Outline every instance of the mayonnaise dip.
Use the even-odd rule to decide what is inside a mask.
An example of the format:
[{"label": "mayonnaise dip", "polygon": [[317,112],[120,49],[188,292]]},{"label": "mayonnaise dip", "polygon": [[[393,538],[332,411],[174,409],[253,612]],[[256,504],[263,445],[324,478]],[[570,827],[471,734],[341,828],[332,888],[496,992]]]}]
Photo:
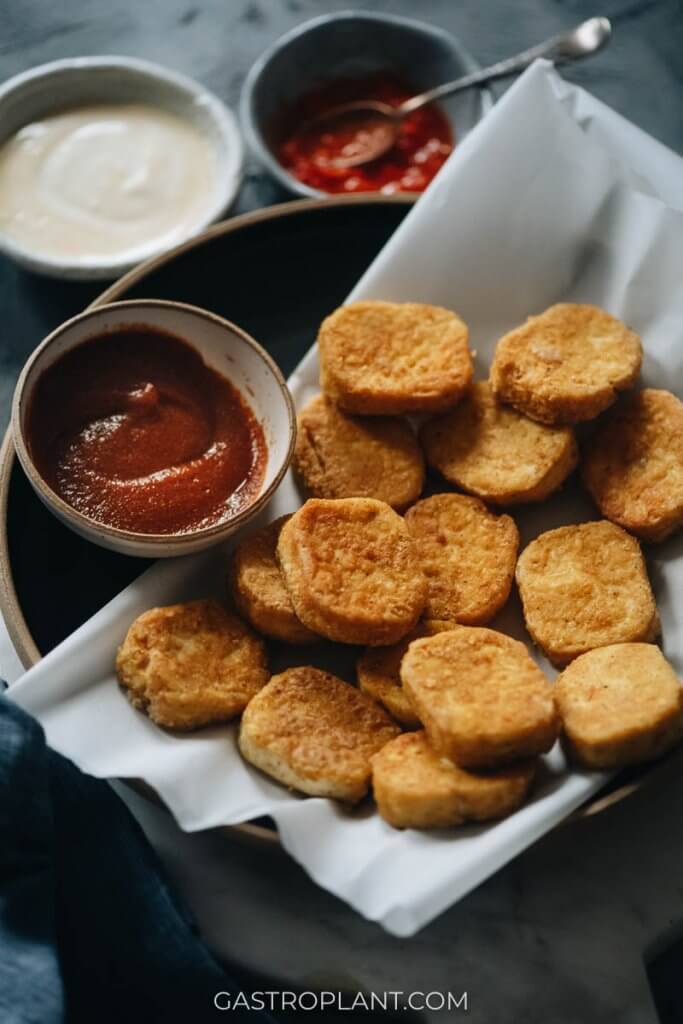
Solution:
[{"label": "mayonnaise dip", "polygon": [[136,261],[148,252],[173,245],[196,229],[207,215],[215,199],[220,168],[211,143],[194,124],[161,109],[143,104],[94,105],[72,108],[26,125],[0,147],[0,231],[26,250],[49,259],[88,263],[100,261]]}]

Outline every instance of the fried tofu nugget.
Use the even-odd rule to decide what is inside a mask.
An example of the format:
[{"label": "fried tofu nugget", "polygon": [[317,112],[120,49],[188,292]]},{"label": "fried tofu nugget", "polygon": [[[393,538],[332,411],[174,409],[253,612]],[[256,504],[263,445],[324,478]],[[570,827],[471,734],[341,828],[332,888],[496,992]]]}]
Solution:
[{"label": "fried tofu nugget", "polygon": [[234,551],[229,569],[229,586],[236,607],[255,629],[267,636],[292,644],[308,644],[320,639],[297,618],[276,558],[276,548],[282,526],[291,517],[285,516],[256,531],[241,541]]},{"label": "fried tofu nugget", "polygon": [[402,661],[400,671],[402,683],[424,726],[431,744],[438,753],[467,768],[492,767],[547,752],[553,745],[560,730],[551,685],[531,657],[525,645],[506,635],[485,628],[457,626],[452,629],[411,643]]},{"label": "fried tofu nugget", "polygon": [[555,693],[563,724],[565,742],[571,755],[580,763],[591,768],[616,768],[657,758],[679,742],[683,733],[683,686],[659,649],[652,644],[626,643],[598,648],[578,657],[556,680]]},{"label": "fried tofu nugget", "polygon": [[560,487],[577,463],[577,445],[571,428],[542,425],[500,403],[493,394],[488,382],[477,382],[455,409],[424,424],[420,432],[420,438],[427,461],[447,480],[464,490],[489,502],[502,506],[542,500]]},{"label": "fried tofu nugget", "polygon": [[594,648],[622,642],[654,641],[659,632],[659,618],[639,542],[619,527],[605,520],[576,525],[566,526],[542,533],[524,549],[517,564],[516,577],[527,627],[532,638],[556,666],[563,667],[576,657]]},{"label": "fried tofu nugget", "polygon": [[630,396],[610,414],[608,419],[595,433],[587,446],[582,459],[582,476],[586,487],[604,516],[647,541],[661,541],[683,526],[683,403],[673,394],[665,390],[645,389]]},{"label": "fried tofu nugget", "polygon": [[532,418],[546,424],[569,424],[592,419],[614,402],[618,392],[632,386],[638,376],[642,360],[642,345],[639,337],[621,322],[596,306],[561,303],[553,306],[538,316],[528,318],[526,323],[505,335],[498,343],[490,373],[490,383],[497,397]]},{"label": "fried tofu nugget", "polygon": [[423,487],[425,474],[423,457],[415,436],[408,423],[400,418],[353,417],[346,414],[322,396],[317,396],[298,415],[298,431],[294,457],[294,469],[311,495],[320,498],[371,497],[385,502],[397,510],[403,510],[419,497]]},{"label": "fried tofu nugget", "polygon": [[436,620],[426,620],[421,622],[405,637],[397,644],[383,648],[369,648],[361,655],[356,664],[357,678],[360,690],[382,705],[399,723],[408,728],[417,728],[421,724],[402,686],[400,676],[400,665],[410,643],[414,640],[452,628],[454,623]]},{"label": "fried tofu nugget", "polygon": [[333,675],[311,667],[297,667],[275,675],[250,703],[242,717],[238,746],[246,760],[276,780],[303,793],[355,803],[367,793],[371,774],[370,757],[400,732],[399,728],[379,706],[352,686]]},{"label": "fried tofu nugget", "polygon": [[427,588],[410,535],[402,518],[383,502],[365,497],[334,500],[309,499],[282,528],[277,549],[277,555],[296,614],[309,629],[338,642],[374,646],[394,644],[415,626],[424,608]]},{"label": "fried tofu nugget", "polygon": [[147,713],[157,724],[174,729],[189,730],[215,722],[227,721],[242,712],[249,701],[268,681],[269,676],[264,645],[240,619],[230,614],[215,600],[201,600],[148,610],[133,622],[117,655],[116,668],[119,681],[133,706]]},{"label": "fried tofu nugget", "polygon": [[421,829],[455,826],[470,821],[484,821],[506,817],[521,805],[534,779],[536,762],[529,760],[484,773],[471,772],[438,755],[432,748],[424,731],[403,734],[385,745],[372,759],[372,777],[373,791],[380,815],[393,827]]},{"label": "fried tofu nugget", "polygon": [[472,378],[472,361],[468,345],[468,328],[453,311],[425,304],[366,301],[353,303],[339,308],[322,322],[318,337],[322,391],[347,412],[369,415],[379,415],[442,411],[455,405],[468,388]]},{"label": "fried tofu nugget", "polygon": [[463,624],[478,625],[488,622],[507,601],[513,580],[519,543],[519,534],[514,520],[509,515],[495,515],[478,498],[449,493],[432,496],[417,503],[405,514],[405,521],[417,550],[419,561],[427,578],[428,594],[424,617],[447,620]]}]

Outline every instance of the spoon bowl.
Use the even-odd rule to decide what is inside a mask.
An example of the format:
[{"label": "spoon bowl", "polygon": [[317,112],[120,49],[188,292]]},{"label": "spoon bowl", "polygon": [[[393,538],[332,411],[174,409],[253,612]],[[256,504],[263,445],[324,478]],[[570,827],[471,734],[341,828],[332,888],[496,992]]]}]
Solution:
[{"label": "spoon bowl", "polygon": [[325,163],[338,168],[351,167],[367,163],[380,156],[395,145],[401,118],[396,116],[396,108],[380,101],[358,101],[337,106],[313,118],[303,126],[304,134],[310,136],[313,145],[322,132],[332,134],[340,151],[338,156],[324,159]]}]

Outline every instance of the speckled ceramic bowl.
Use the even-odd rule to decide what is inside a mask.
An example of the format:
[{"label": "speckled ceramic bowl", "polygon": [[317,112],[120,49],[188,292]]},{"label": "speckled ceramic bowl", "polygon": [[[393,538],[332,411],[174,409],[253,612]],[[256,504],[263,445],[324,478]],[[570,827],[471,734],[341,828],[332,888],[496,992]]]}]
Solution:
[{"label": "speckled ceramic bowl", "polygon": [[[213,313],[177,302],[137,299],[95,307],[67,321],[49,335],[33,353],[23,368],[14,393],[11,426],[17,456],[37,496],[63,524],[94,543],[127,555],[146,557],[167,557],[197,552],[220,542],[251,520],[267,503],[279,485],[291,461],[296,435],[296,421],[293,401],[280,371],[266,351],[244,331]],[[77,511],[49,487],[34,464],[25,432],[27,413],[35,385],[40,375],[62,355],[88,339],[118,328],[134,327],[142,324],[178,337],[186,342],[200,354],[206,364],[230,380],[248,403],[264,431],[268,454],[264,477],[250,504],[225,522],[180,534],[144,534],[108,526]]]},{"label": "speckled ceramic bowl", "polygon": [[[378,71],[396,71],[419,91],[456,78],[478,69],[479,65],[454,37],[440,28],[404,17],[358,11],[346,11],[319,17],[306,22],[280,38],[255,62],[245,81],[240,100],[240,115],[246,139],[254,154],[285,189],[301,196],[321,197],[325,194],[299,181],[280,164],[276,153],[283,131],[282,116],[300,97],[326,82],[346,78],[359,78]],[[485,89],[472,89],[439,102],[454,127],[456,140],[461,141],[492,105],[492,95]]]},{"label": "speckled ceramic bowl", "polygon": [[[212,202],[192,230],[174,239],[174,244],[181,242],[220,218],[233,202],[241,183],[243,168],[243,145],[236,117],[215,95],[193,80],[150,62],[131,58],[106,56],[63,59],[36,67],[17,75],[0,85],[0,145],[28,123],[76,105],[104,103],[142,103],[157,107],[192,123],[206,138],[214,151],[219,172]],[[155,242],[140,246],[134,257],[97,259],[83,258],[55,259],[21,245],[0,229],[0,250],[28,269],[54,277],[74,279],[114,279],[142,260],[158,254],[167,247]]]}]

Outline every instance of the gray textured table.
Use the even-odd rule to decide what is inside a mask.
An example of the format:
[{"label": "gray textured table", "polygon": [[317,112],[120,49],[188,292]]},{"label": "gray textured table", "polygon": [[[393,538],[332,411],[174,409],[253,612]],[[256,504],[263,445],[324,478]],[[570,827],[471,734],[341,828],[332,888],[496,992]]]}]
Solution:
[{"label": "gray textured table", "polygon": [[[285,857],[232,843],[220,835],[182,836],[168,816],[130,795],[126,797],[196,910],[207,939],[226,956],[289,983],[374,989],[465,990],[469,992],[470,1020],[488,1024],[524,1022],[652,1024],[655,1018],[642,963],[644,947],[683,916],[683,796],[679,759],[667,765],[657,783],[605,813],[567,825],[551,834],[410,941],[392,939],[315,886]],[[159,61],[200,79],[234,106],[250,63],[272,39],[309,16],[349,6],[330,0],[68,0],[50,5],[41,0],[3,0],[0,78],[50,59],[91,53],[122,53]],[[616,29],[610,48],[595,61],[568,69],[566,74],[678,152],[683,151],[682,88],[683,9],[679,0],[604,0],[599,9],[583,0],[464,0],[384,1],[356,6],[409,14],[436,22],[456,33],[481,62],[490,62],[597,13],[609,15]],[[99,291],[94,287],[47,282],[23,273],[0,258],[0,307],[4,332],[0,353],[0,413],[6,420],[15,377],[28,352],[55,323],[56,310],[66,303],[76,312]],[[283,199],[257,167],[251,167],[237,206],[238,212]]]}]

